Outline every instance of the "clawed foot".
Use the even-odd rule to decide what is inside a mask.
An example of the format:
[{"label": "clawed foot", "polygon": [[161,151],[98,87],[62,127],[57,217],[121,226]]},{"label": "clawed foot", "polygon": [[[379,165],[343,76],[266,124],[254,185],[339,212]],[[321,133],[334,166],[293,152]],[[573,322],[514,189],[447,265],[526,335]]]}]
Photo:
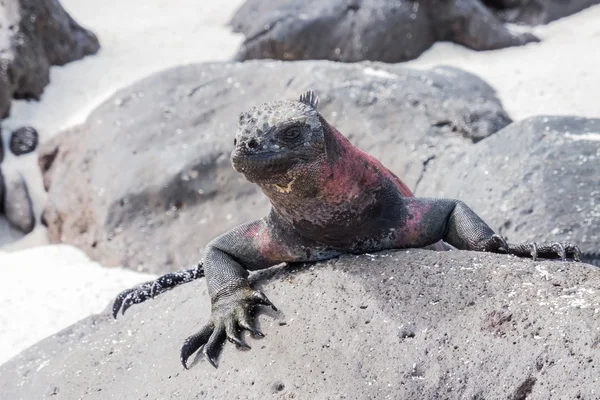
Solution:
[{"label": "clawed foot", "polygon": [[196,267],[186,270],[166,274],[153,281],[146,282],[135,288],[125,290],[118,295],[113,304],[112,310],[114,319],[117,316],[120,309],[123,315],[127,309],[132,305],[141,303],[176,286],[186,283],[204,276],[204,271],[201,264]]},{"label": "clawed foot", "polygon": [[572,259],[577,262],[581,262],[581,251],[577,246],[569,243],[563,243],[555,242],[539,244],[534,242],[518,244],[508,244],[502,236],[495,234],[489,240],[486,244],[484,250],[497,253],[506,253],[515,255],[521,257],[532,257],[534,261],[539,257],[542,258],[554,259],[559,258],[563,261],[567,261],[568,258]]},{"label": "clawed foot", "polygon": [[245,287],[213,300],[212,312],[210,322],[197,333],[187,338],[182,347],[180,356],[183,367],[187,369],[187,359],[204,345],[202,352],[211,365],[216,368],[216,359],[223,343],[225,337],[240,348],[251,348],[239,338],[239,330],[247,330],[255,336],[264,337],[262,333],[251,326],[249,314],[251,308],[257,305],[267,305],[277,312],[277,309],[262,292]]}]

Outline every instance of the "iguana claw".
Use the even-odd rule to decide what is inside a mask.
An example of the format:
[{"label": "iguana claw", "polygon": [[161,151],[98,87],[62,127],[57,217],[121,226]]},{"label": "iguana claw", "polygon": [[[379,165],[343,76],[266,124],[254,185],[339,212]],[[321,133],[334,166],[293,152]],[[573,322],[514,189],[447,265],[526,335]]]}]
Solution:
[{"label": "iguana claw", "polygon": [[203,346],[202,352],[208,361],[213,367],[217,368],[216,359],[225,338],[239,347],[245,349],[250,349],[249,345],[243,342],[239,337],[239,330],[247,330],[255,336],[264,337],[262,333],[251,326],[248,310],[256,305],[265,305],[277,310],[271,301],[261,291],[242,288],[226,296],[220,297],[213,301],[211,321],[198,332],[185,340],[181,350],[181,361],[184,368],[188,368],[187,362],[190,356]]},{"label": "iguana claw", "polygon": [[531,249],[531,254],[533,261],[536,261],[538,256],[537,244],[534,242],[535,243],[530,243]]}]

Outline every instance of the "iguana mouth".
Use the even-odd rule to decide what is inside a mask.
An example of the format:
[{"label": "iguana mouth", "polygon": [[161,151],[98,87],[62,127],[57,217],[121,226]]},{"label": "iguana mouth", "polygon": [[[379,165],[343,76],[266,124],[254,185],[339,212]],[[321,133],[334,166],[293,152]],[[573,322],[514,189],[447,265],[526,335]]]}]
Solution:
[{"label": "iguana mouth", "polygon": [[288,169],[298,161],[297,157],[292,157],[282,154],[265,153],[261,154],[244,154],[234,150],[231,156],[231,161],[233,166],[236,171],[245,174],[257,172],[273,174],[285,173]]}]

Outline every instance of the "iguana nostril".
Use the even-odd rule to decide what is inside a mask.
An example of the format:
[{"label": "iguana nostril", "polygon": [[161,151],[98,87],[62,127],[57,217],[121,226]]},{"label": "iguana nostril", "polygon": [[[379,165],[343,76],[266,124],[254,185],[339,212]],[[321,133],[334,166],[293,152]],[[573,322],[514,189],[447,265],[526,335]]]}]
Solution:
[{"label": "iguana nostril", "polygon": [[259,142],[255,139],[251,139],[247,142],[246,146],[250,149],[255,149],[259,146]]},{"label": "iguana nostril", "polygon": [[237,144],[237,140],[235,137],[233,142],[234,146],[238,145]]}]

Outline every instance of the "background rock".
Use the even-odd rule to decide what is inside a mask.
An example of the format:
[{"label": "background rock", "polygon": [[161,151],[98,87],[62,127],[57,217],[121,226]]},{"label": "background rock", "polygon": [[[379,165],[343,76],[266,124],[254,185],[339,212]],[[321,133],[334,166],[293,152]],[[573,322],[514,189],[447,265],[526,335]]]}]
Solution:
[{"label": "background rock", "polygon": [[532,25],[544,24],[552,21],[575,13],[595,4],[600,4],[600,0],[571,0],[567,1],[561,0],[481,0],[485,5],[491,8],[494,13],[503,21],[521,23]]},{"label": "background rock", "polygon": [[5,189],[4,178],[2,172],[2,162],[4,158],[4,148],[2,135],[0,129],[0,214],[3,210],[4,200],[4,193]]},{"label": "background rock", "polygon": [[476,50],[488,50],[525,44],[539,39],[529,33],[511,33],[493,13],[478,0],[424,0],[420,1],[406,0],[376,0],[372,1],[350,0],[321,1],[317,0],[284,0],[274,3],[270,0],[247,0],[230,21],[234,31],[243,33],[246,38],[235,58],[239,60],[266,58],[289,60],[324,59],[348,62],[370,60],[396,63],[416,58],[436,41],[452,41]]},{"label": "background rock", "polygon": [[391,398],[504,399],[597,398],[600,385],[597,366],[600,361],[600,333],[597,317],[600,306],[600,270],[585,264],[520,260],[509,256],[457,251],[443,253],[413,250],[344,257],[293,272],[288,269],[273,269],[259,274],[259,286],[280,309],[279,314],[263,309],[256,322],[267,337],[261,340],[244,336],[252,349],[244,352],[227,343],[223,348],[217,371],[201,357],[194,358],[190,370],[184,371],[178,358],[182,341],[208,320],[210,307],[205,282],[198,281],[183,286],[133,308],[114,322],[107,312],[88,318],[36,344],[0,367],[0,397],[8,399],[51,399],[238,398]]},{"label": "background rock", "polygon": [[62,65],[90,54],[95,54],[99,48],[99,42],[94,34],[77,24],[63,8],[57,0],[7,0],[0,5],[0,117],[6,117],[9,112],[11,98],[39,99],[44,87],[49,83],[49,66],[54,65]]},{"label": "background rock", "polygon": [[14,227],[24,233],[28,233],[32,231],[35,225],[35,217],[33,209],[33,205],[30,197],[26,182],[21,173],[13,173],[4,175],[5,189],[3,211],[9,223]]},{"label": "background rock", "polygon": [[583,251],[596,254],[600,266],[600,119],[588,119],[572,117],[533,117],[510,125],[492,136],[469,148],[451,150],[429,163],[426,171],[416,190],[417,195],[425,197],[449,197],[463,200],[494,228],[514,242],[529,240],[536,241],[570,241],[578,244]]},{"label": "background rock", "polygon": [[119,265],[163,273],[198,261],[207,242],[240,223],[261,217],[268,212],[268,200],[260,191],[232,169],[229,159],[239,113],[265,101],[295,99],[308,88],[315,89],[321,99],[320,109],[324,116],[355,144],[378,158],[414,187],[427,161],[452,147],[468,147],[510,122],[491,88],[473,75],[452,68],[437,68],[430,71],[414,71],[391,65],[370,63],[349,65],[322,61],[293,63],[261,62],[203,64],[180,67],[156,74],[118,93],[92,113],[86,124],[66,134],[60,134],[41,147],[41,164],[49,198],[44,215],[51,241],[74,244],[105,265]]},{"label": "background rock", "polygon": [[12,153],[18,156],[30,153],[34,151],[37,147],[38,141],[38,133],[36,129],[28,126],[19,128],[11,133],[10,143],[9,146]]}]

